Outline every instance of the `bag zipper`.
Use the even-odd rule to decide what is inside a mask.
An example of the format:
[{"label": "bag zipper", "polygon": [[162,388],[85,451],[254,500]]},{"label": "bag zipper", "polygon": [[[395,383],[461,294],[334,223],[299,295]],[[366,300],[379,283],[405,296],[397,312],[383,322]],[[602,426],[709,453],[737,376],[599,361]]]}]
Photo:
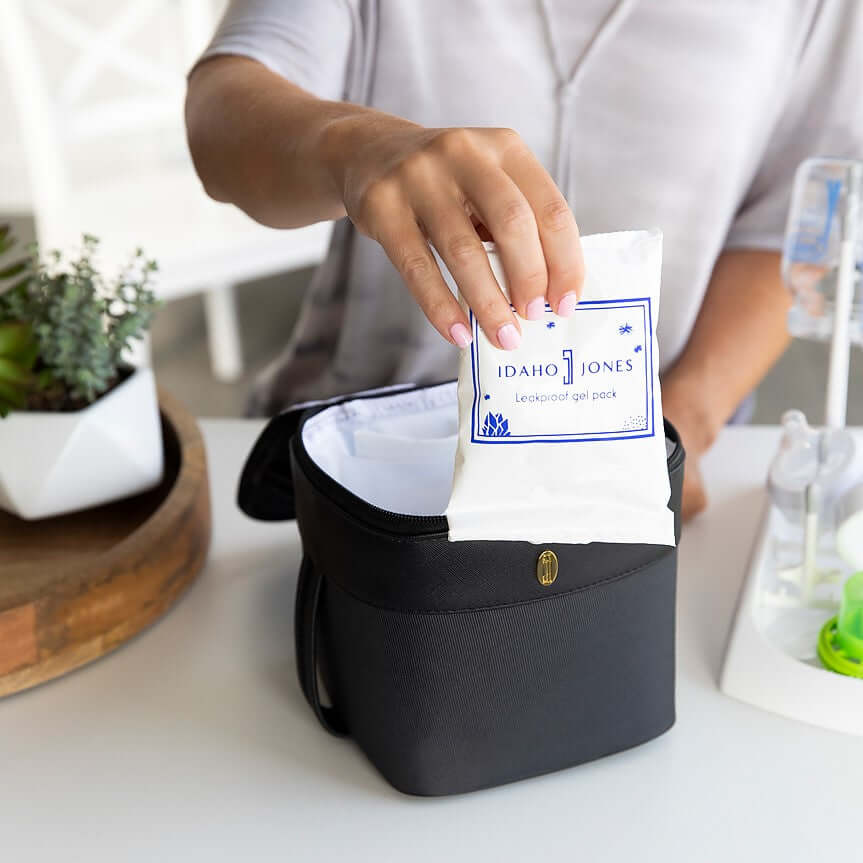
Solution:
[{"label": "bag zipper", "polygon": [[302,428],[307,418],[303,418],[292,442],[296,461],[317,491],[332,501],[349,516],[356,518],[375,528],[409,538],[434,538],[447,537],[449,528],[445,515],[432,516],[404,514],[387,510],[365,501],[334,479],[315,463],[307,451],[302,440]]},{"label": "bag zipper", "polygon": [[[303,426],[308,419],[325,408],[309,411],[300,421],[292,442],[295,458],[309,480],[321,494],[330,499],[349,516],[356,518],[377,529],[409,538],[440,538],[448,536],[449,528],[446,516],[413,515],[393,512],[365,501],[327,474],[309,455],[304,445],[302,435]],[[684,450],[675,429],[673,439],[675,448],[667,459],[668,474],[678,469],[684,458]]]}]

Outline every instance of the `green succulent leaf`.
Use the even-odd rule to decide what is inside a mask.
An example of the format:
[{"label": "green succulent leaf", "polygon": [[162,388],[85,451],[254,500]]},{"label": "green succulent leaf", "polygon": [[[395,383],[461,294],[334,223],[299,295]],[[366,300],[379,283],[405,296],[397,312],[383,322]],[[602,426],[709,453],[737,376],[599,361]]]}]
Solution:
[{"label": "green succulent leaf", "polygon": [[19,385],[10,381],[0,378],[0,398],[4,398],[11,402],[15,402],[15,406],[20,406],[26,398],[26,390]]},{"label": "green succulent leaf", "polygon": [[28,393],[33,383],[32,368],[37,355],[38,347],[28,325],[19,323],[0,324],[0,416],[6,416],[11,409],[25,407]]},{"label": "green succulent leaf", "polygon": [[0,418],[5,418],[11,410],[24,408],[26,405],[26,395],[24,391],[0,380]]},{"label": "green succulent leaf", "polygon": [[12,385],[23,386],[29,384],[31,377],[31,373],[30,369],[23,365],[0,356],[0,381],[8,383]]},{"label": "green succulent leaf", "polygon": [[27,270],[31,264],[27,259],[22,259],[0,270],[0,279],[9,279],[19,275]]},{"label": "green succulent leaf", "polygon": [[7,322],[0,325],[0,358],[4,357],[17,360],[31,369],[38,353],[38,344],[33,335],[32,329],[28,324],[20,322]]}]

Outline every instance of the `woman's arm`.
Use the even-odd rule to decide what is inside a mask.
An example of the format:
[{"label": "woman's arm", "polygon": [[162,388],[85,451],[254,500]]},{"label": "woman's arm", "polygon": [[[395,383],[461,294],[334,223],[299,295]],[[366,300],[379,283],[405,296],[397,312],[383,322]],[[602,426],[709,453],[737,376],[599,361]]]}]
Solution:
[{"label": "woman's arm", "polygon": [[706,499],[699,468],[700,457],[712,444],[719,431],[741,402],[758,384],[786,347],[789,339],[786,320],[791,298],[781,279],[779,253],[751,250],[728,250],[718,258],[703,302],[687,345],[677,362],[662,378],[663,411],[680,432],[687,454],[683,508],[684,517],[690,517],[706,507]]},{"label": "woman's arm", "polygon": [[432,242],[445,261],[488,338],[499,347],[512,350],[520,343],[520,326],[493,277],[475,225],[483,224],[496,240],[508,278],[513,305],[522,318],[541,318],[546,300],[562,315],[572,314],[583,282],[583,265],[578,232],[572,212],[554,182],[514,131],[503,129],[429,129],[397,117],[357,105],[320,100],[251,59],[229,56],[206,60],[190,76],[186,106],[189,143],[194,163],[208,193],[217,200],[235,203],[260,222],[275,227],[293,227],[348,215],[361,232],[379,241],[434,327],[447,339],[462,348],[470,342],[467,317],[445,284],[427,243]]},{"label": "woman's arm", "polygon": [[345,216],[345,209],[337,187],[321,152],[329,124],[364,110],[348,104],[319,100],[252,60],[243,57],[225,56],[205,61],[194,70],[189,81],[186,103],[186,120],[189,144],[194,164],[208,194],[218,201],[235,203],[260,223],[277,228],[290,228]]}]

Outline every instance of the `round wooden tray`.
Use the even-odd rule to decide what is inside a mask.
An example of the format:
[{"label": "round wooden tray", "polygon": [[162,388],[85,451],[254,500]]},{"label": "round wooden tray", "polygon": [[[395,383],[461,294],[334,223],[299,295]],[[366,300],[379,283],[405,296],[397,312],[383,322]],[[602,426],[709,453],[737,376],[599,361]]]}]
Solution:
[{"label": "round wooden tray", "polygon": [[196,577],[206,559],[211,531],[209,492],[204,445],[196,423],[175,399],[160,391],[166,473],[159,487],[143,494],[86,511],[30,523],[0,511],[0,697],[31,687],[92,661],[113,650],[163,615]]}]

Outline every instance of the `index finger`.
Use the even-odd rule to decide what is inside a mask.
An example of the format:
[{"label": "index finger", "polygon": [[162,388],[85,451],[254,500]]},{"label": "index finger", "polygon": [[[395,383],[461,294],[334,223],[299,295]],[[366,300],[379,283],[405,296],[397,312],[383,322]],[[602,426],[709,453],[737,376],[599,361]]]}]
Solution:
[{"label": "index finger", "polygon": [[572,313],[580,297],[584,278],[584,264],[579,232],[574,215],[567,202],[549,174],[529,151],[508,152],[502,167],[518,186],[534,211],[548,274],[547,300],[558,315],[566,316]]}]

